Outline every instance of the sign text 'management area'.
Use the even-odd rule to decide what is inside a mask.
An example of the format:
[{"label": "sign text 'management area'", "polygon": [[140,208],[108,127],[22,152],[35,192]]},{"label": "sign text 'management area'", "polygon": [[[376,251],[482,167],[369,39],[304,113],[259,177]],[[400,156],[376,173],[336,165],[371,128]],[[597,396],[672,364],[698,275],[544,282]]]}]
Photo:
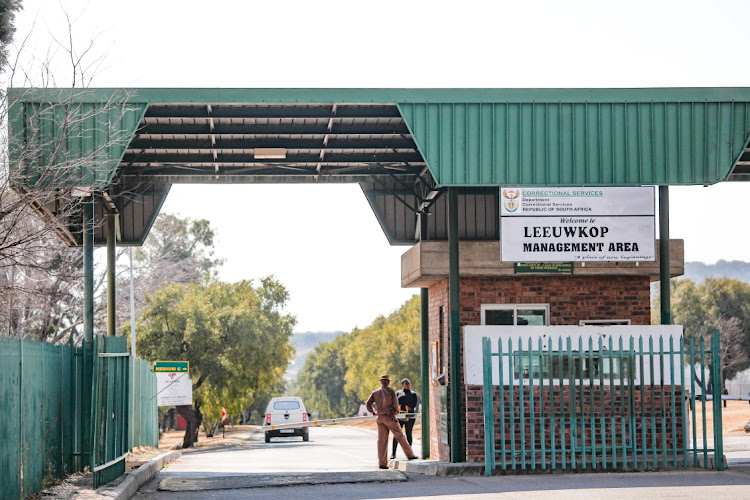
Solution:
[{"label": "sign text 'management area'", "polygon": [[655,212],[653,187],[606,187],[593,189],[555,188],[540,189],[505,187],[500,189],[501,241],[501,262],[619,261],[655,261]]}]

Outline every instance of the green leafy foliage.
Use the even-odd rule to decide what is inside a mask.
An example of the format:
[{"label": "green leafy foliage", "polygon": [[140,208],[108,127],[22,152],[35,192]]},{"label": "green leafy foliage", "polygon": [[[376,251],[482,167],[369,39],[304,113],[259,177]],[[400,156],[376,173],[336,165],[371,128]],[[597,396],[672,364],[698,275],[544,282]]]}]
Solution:
[{"label": "green leafy foliage", "polygon": [[309,356],[298,377],[299,394],[311,411],[317,411],[322,418],[340,417],[353,414],[361,403],[367,399],[371,391],[379,386],[378,377],[384,373],[390,373],[395,388],[400,388],[399,379],[409,378],[415,391],[419,392],[421,384],[420,377],[420,299],[415,296],[390,315],[378,317],[368,328],[357,329],[330,342],[319,344]]},{"label": "green leafy foliage", "polygon": [[344,349],[348,367],[346,378],[346,387],[364,401],[369,397],[370,392],[379,385],[378,379],[381,374],[388,373],[391,377],[394,387],[400,388],[399,381],[403,378],[410,378],[413,390],[419,393],[421,385],[420,380],[420,302],[419,296],[414,296],[393,313],[386,317],[380,316],[367,328],[352,333],[353,339]]},{"label": "green leafy foliage", "polygon": [[352,392],[346,390],[346,379],[347,367],[344,355],[344,349],[351,339],[351,334],[344,334],[329,342],[321,343],[314,348],[313,352],[309,354],[298,377],[296,389],[310,411],[317,411],[320,418],[335,418],[353,415],[357,412],[360,402]]},{"label": "green leafy foliage", "polygon": [[[683,326],[685,339],[703,339],[706,343],[717,328],[720,333],[722,368],[722,376],[724,380],[731,378],[739,371],[747,367],[750,359],[750,284],[738,280],[726,278],[708,278],[699,285],[688,279],[672,280],[670,289],[673,322]],[[656,298],[652,312],[652,323],[658,324],[660,304],[660,297]]]},{"label": "green leafy foliage", "polygon": [[266,277],[256,287],[251,280],[231,284],[212,281],[204,284],[192,283],[186,285],[172,284],[149,296],[137,327],[137,345],[139,356],[149,360],[189,360],[194,392],[194,408],[206,416],[205,428],[211,430],[220,417],[221,406],[226,406],[230,414],[238,415],[254,402],[257,397],[279,382],[292,354],[290,340],[295,319],[282,311],[289,295],[286,289],[272,277]]},{"label": "green leafy foliage", "polygon": [[7,46],[12,40],[15,30],[15,14],[22,9],[22,0],[0,0],[0,67],[4,67],[7,59]]}]

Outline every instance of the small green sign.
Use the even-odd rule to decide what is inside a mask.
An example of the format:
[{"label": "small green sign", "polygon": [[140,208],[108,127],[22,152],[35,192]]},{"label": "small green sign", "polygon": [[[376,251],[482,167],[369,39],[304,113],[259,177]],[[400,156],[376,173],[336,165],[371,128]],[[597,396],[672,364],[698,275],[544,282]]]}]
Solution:
[{"label": "small green sign", "polygon": [[516,274],[529,273],[542,273],[565,274],[573,274],[573,262],[540,262],[538,263],[515,263],[514,267],[514,271]]},{"label": "small green sign", "polygon": [[189,372],[189,361],[154,361],[152,365],[152,371],[155,373],[170,373],[172,372],[185,373]]}]

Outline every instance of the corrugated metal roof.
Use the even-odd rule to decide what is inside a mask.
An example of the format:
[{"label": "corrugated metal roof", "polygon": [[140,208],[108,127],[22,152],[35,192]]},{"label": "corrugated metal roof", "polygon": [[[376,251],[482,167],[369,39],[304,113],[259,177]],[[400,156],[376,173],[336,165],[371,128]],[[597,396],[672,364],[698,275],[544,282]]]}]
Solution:
[{"label": "corrugated metal roof", "polygon": [[53,184],[57,187],[84,187],[104,188],[110,185],[124,153],[142,119],[148,105],[144,103],[116,102],[68,102],[61,104],[52,104],[42,101],[11,101],[11,109],[9,114],[10,152],[11,167],[24,168],[24,172],[16,172],[14,178],[27,185],[39,182]]},{"label": "corrugated metal roof", "polygon": [[524,186],[560,185],[568,186],[712,184],[726,179],[746,149],[750,130],[750,104],[746,102],[590,102],[568,103],[555,102],[457,103],[444,104],[428,103],[398,105],[405,120],[438,185],[453,186],[519,185]]},{"label": "corrugated metal roof", "polygon": [[[246,136],[279,137],[278,143],[310,145],[335,128],[330,140],[356,136],[371,139],[380,134],[413,138],[438,186],[712,184],[726,179],[741,180],[750,175],[750,152],[745,153],[750,132],[750,88],[572,89],[87,89],[75,92],[59,89],[10,89],[10,101],[22,104],[24,116],[33,116],[40,102],[80,102],[98,106],[125,98],[139,114],[148,104],[148,113],[141,121],[138,135],[123,159],[134,166],[153,163],[158,155],[175,165],[189,163],[178,153],[199,143],[204,146],[195,156],[197,166],[208,167],[213,159],[205,144],[213,131],[228,165],[241,166],[251,159],[243,153],[259,143]],[[291,169],[311,162],[319,147],[292,148],[297,157],[286,163],[286,172],[265,172],[284,180]],[[108,158],[101,170],[82,173],[83,179],[100,186],[108,180],[117,151],[108,151]],[[387,162],[421,163],[418,153],[408,157],[409,146],[382,155]],[[329,158],[352,168],[375,156],[368,152],[347,158],[333,152]],[[13,136],[26,135],[30,125],[22,119],[10,121]],[[132,116],[129,112],[123,121],[122,131],[133,139]],[[185,171],[170,173],[181,181],[193,178]],[[83,143],[84,151],[90,151],[100,139],[93,138],[94,143]],[[256,182],[251,172],[244,171],[248,182]],[[350,175],[346,181],[367,181]],[[109,124],[92,125],[96,131]],[[138,151],[153,142],[153,148]]]},{"label": "corrugated metal roof", "polygon": [[[57,166],[69,166],[63,185],[90,187],[109,196],[124,224],[121,232],[133,243],[142,242],[172,182],[254,183],[273,182],[360,182],[391,243],[412,243],[418,212],[432,210],[430,234],[437,238],[441,231],[439,188],[453,186],[475,189],[476,193],[465,192],[465,237],[482,239],[495,237],[495,196],[485,190],[502,185],[543,186],[650,185],[711,184],[724,180],[750,180],[750,88],[572,89],[144,89],[9,89],[11,166],[26,173],[25,182],[37,182],[41,172],[54,172]],[[269,158],[255,153],[270,148],[284,150],[284,158]],[[67,225],[66,241],[79,241],[75,220]],[[137,200],[144,213],[127,215],[129,200]]]}]

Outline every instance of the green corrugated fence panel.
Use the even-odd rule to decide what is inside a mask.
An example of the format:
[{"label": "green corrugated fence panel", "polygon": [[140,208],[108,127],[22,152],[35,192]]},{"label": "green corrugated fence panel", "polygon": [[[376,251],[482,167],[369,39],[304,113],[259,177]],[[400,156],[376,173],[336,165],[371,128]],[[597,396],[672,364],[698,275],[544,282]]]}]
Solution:
[{"label": "green corrugated fence panel", "polygon": [[130,363],[132,388],[130,402],[132,409],[129,430],[129,449],[139,446],[158,446],[158,430],[156,396],[156,377],[152,372],[150,363],[140,359],[131,360]]},{"label": "green corrugated fence panel", "polygon": [[75,373],[74,356],[75,348],[70,347],[66,349],[61,349],[61,360],[58,373],[60,401],[58,407],[58,416],[59,430],[61,438],[60,461],[62,465],[61,475],[65,475],[69,474],[75,470],[75,461],[73,441],[75,434],[75,424],[73,418],[75,417],[74,396],[74,383]]},{"label": "green corrugated fence panel", "polygon": [[146,103],[128,103],[130,94],[111,90],[108,98],[97,102],[82,102],[78,100],[60,103],[43,100],[15,101],[11,103],[9,122],[11,142],[9,149],[14,185],[30,185],[38,183],[69,187],[82,186],[104,187],[109,185],[113,177],[127,146],[131,141],[147,107]]},{"label": "green corrugated fence panel", "polygon": [[750,102],[695,101],[577,102],[544,101],[546,94],[541,94],[536,102],[478,102],[426,103],[399,102],[399,109],[438,186],[476,186],[499,185],[543,186],[566,185],[593,186],[616,185],[679,185],[712,184],[726,179],[742,153],[750,134]]},{"label": "green corrugated fence panel", "polygon": [[21,478],[20,471],[21,463],[19,451],[22,443],[21,428],[22,415],[21,404],[21,365],[20,360],[21,342],[14,339],[0,338],[0,408],[2,408],[2,418],[0,418],[0,489],[7,498],[21,498]]},{"label": "green corrugated fence panel", "polygon": [[42,380],[42,406],[40,413],[44,445],[43,461],[44,465],[44,475],[51,478],[58,478],[63,477],[62,447],[62,424],[60,412],[63,398],[60,375],[63,349],[59,349],[50,344],[41,343],[43,364],[41,368]]},{"label": "green corrugated fence panel", "polygon": [[144,388],[140,400],[142,416],[141,424],[142,444],[154,447],[158,447],[159,436],[158,425],[157,386],[156,376],[151,370],[151,364],[143,360],[139,360],[141,368],[141,378]]},{"label": "green corrugated fence panel", "polygon": [[20,341],[13,339],[0,339],[0,400],[4,418],[0,420],[0,487],[4,498],[22,498],[34,495],[44,486],[45,482],[84,469],[77,453],[83,446],[81,427],[86,423],[81,421],[81,405],[84,400],[79,392],[84,389],[90,391],[90,386],[85,386],[81,349],[66,345],[58,346],[32,341]]},{"label": "green corrugated fence panel", "polygon": [[43,382],[42,378],[44,371],[42,352],[43,344],[36,342],[23,342],[22,349],[23,362],[22,371],[23,382],[22,403],[22,438],[23,486],[24,492],[38,492],[41,488],[45,471],[44,456],[44,425],[40,418],[43,402]]}]

